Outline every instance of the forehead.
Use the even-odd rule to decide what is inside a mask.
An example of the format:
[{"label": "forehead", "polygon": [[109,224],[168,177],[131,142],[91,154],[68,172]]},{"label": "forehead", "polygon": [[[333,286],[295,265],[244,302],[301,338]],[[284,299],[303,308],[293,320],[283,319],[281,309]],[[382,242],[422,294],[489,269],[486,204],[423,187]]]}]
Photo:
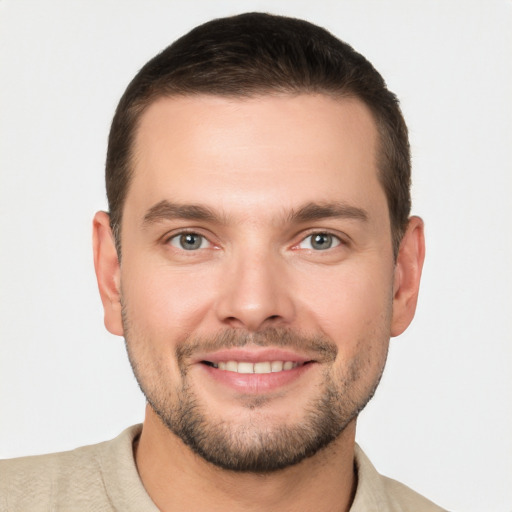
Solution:
[{"label": "forehead", "polygon": [[377,176],[376,156],[377,146],[377,129],[369,109],[359,100],[351,98],[340,99],[318,94],[267,96],[250,98],[228,98],[206,95],[160,98],[149,106],[140,119],[134,146],[134,173],[125,207],[142,211],[164,199],[179,203],[198,204],[226,208],[263,216],[261,204],[272,204],[284,209],[310,201],[340,200],[367,204],[367,208],[378,207],[385,198]]}]

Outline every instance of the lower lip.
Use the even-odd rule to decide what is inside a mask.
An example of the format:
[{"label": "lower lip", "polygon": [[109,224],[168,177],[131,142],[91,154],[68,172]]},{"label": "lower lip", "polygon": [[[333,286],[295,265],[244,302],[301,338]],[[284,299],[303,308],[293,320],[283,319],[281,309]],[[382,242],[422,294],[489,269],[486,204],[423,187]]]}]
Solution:
[{"label": "lower lip", "polygon": [[314,363],[306,363],[290,370],[285,370],[277,372],[259,374],[251,373],[246,374],[223,370],[202,364],[200,365],[208,374],[212,378],[218,382],[242,393],[257,394],[274,391],[279,389],[292,383],[309,371],[317,364]]}]

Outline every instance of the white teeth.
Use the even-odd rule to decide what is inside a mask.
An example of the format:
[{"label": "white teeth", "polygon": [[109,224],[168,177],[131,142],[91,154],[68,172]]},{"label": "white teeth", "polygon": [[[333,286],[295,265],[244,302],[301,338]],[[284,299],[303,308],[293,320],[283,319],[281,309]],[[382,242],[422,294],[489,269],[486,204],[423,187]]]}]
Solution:
[{"label": "white teeth", "polygon": [[253,363],[249,362],[226,361],[228,362],[219,362],[213,365],[220,370],[246,374],[250,373],[263,374],[290,370],[298,366],[298,362],[286,361],[269,361]]},{"label": "white teeth", "polygon": [[238,363],[235,361],[229,361],[225,363],[226,365],[225,370],[228,371],[238,372]]},{"label": "white teeth", "polygon": [[254,363],[254,373],[260,373],[258,374],[265,373],[270,373],[271,371],[271,363],[269,362],[257,362],[259,363]]},{"label": "white teeth", "polygon": [[271,364],[271,371],[274,372],[279,372],[283,370],[283,362],[281,361],[273,361]]},{"label": "white teeth", "polygon": [[238,365],[238,373],[254,373],[254,364],[249,362],[239,362]]}]

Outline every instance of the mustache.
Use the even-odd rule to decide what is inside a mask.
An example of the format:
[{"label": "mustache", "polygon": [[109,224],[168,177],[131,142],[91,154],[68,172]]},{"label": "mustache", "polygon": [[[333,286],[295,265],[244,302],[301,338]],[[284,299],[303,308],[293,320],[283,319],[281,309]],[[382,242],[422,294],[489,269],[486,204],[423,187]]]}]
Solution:
[{"label": "mustache", "polygon": [[312,358],[321,362],[331,362],[335,360],[338,353],[338,348],[332,341],[322,334],[315,334],[311,335],[286,328],[277,328],[273,327],[257,332],[248,332],[242,329],[229,329],[219,332],[208,338],[196,336],[185,341],[176,348],[176,355],[179,366],[182,368],[186,360],[192,357],[197,353],[213,352],[224,349],[244,347],[248,345],[254,345],[262,347],[276,347],[294,349],[312,356]]}]

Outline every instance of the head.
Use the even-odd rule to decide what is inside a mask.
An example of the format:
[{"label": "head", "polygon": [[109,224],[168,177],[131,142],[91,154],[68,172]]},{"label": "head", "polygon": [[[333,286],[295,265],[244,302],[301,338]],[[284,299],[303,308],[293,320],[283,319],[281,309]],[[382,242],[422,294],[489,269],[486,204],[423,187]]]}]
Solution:
[{"label": "head", "polygon": [[305,94],[320,93],[336,98],[357,98],[367,106],[373,116],[379,135],[377,155],[379,178],[387,199],[393,248],[396,255],[409,218],[411,205],[410,192],[411,173],[408,133],[396,96],[386,88],[384,80],[368,60],[324,29],[302,20],[259,13],[252,13],[210,21],[190,31],[148,62],[132,80],[121,99],[114,117],[110,133],[106,165],[106,186],[111,224],[120,257],[122,244],[121,229],[124,203],[134,169],[134,140],[141,116],[149,106],[162,97],[189,96],[205,94],[237,98],[246,98],[269,94]]},{"label": "head", "polygon": [[113,121],[107,160],[107,189],[111,216],[98,212],[94,225],[96,269],[108,330],[125,337],[129,358],[140,386],[148,400],[146,423],[168,430],[205,460],[229,470],[263,472],[280,470],[316,454],[354,432],[356,417],[375,391],[385,364],[390,336],[402,333],[414,315],[424,251],[421,219],[409,218],[409,156],[406,129],[395,98],[386,88],[381,77],[364,58],[320,28],[302,21],[259,14],[250,14],[210,22],[193,30],[145,65],[126,90]]}]

